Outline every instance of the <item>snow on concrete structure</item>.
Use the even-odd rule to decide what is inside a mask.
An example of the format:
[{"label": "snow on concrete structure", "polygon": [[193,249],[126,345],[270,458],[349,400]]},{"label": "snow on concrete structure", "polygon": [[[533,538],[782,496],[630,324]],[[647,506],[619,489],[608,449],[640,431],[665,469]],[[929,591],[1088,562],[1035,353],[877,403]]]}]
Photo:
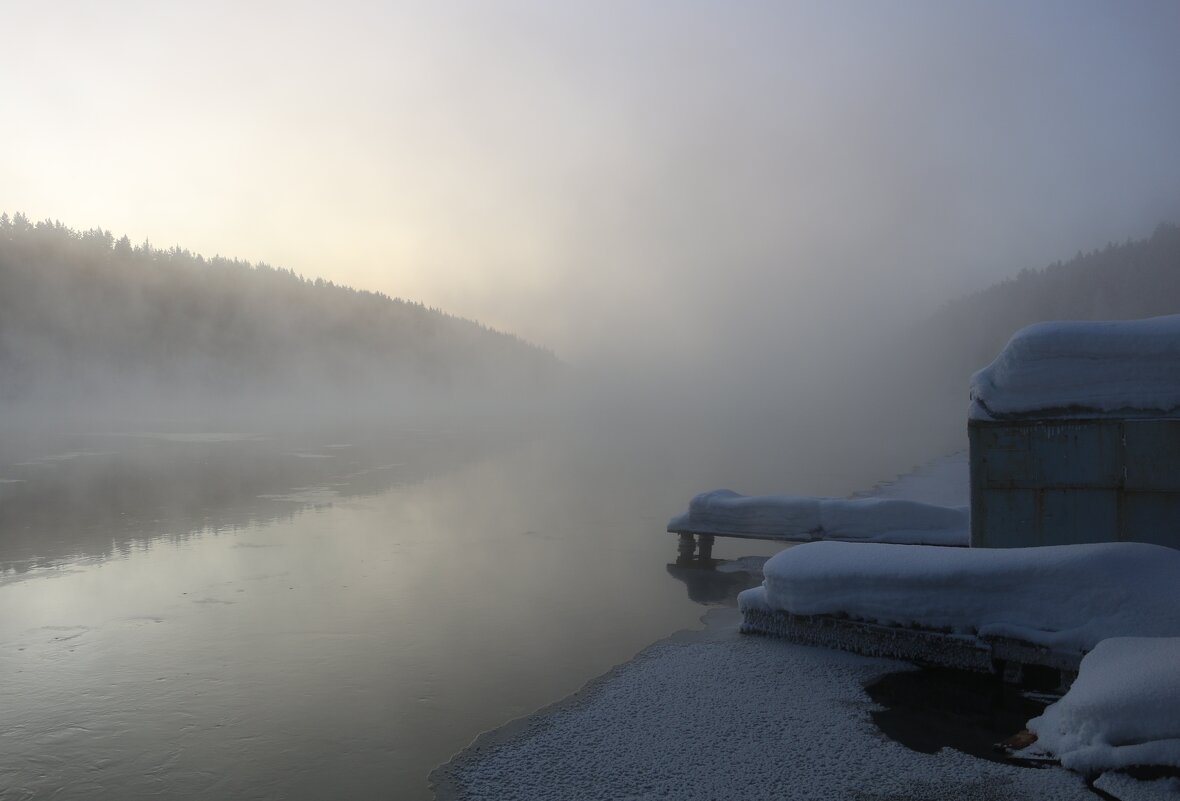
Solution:
[{"label": "snow on concrete structure", "polygon": [[1106,638],[1116,636],[1180,636],[1180,551],[1142,543],[1108,543],[1017,549],[963,549],[866,543],[819,542],[800,545],[772,557],[764,567],[764,584],[739,595],[744,632],[768,634],[865,653],[885,654],[967,669],[990,670],[996,660],[1074,672],[1083,654]]},{"label": "snow on concrete structure", "polygon": [[1180,638],[1131,638],[1104,639],[1083,659],[1078,677],[1066,695],[1028,724],[1039,740],[1028,750],[1057,757],[1065,767],[1090,775],[1109,770],[1139,766],[1180,768],[1180,648]]},{"label": "snow on concrete structure", "polygon": [[1132,321],[1040,323],[1018,331],[993,363],[972,376],[969,424],[971,479],[971,544],[976,547],[1007,547],[1091,542],[1138,541],[1180,547],[1180,421],[1180,315]]},{"label": "snow on concrete structure", "polygon": [[1100,322],[1048,322],[1032,325],[1018,331],[991,365],[977,372],[971,379],[971,420],[1102,418],[1180,417],[1180,314],[1139,320]]}]

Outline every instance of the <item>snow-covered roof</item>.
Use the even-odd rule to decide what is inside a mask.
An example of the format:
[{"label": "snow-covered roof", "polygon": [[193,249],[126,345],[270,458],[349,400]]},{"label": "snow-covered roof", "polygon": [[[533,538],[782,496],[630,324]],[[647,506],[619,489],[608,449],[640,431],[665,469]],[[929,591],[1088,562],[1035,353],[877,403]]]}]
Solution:
[{"label": "snow-covered roof", "polygon": [[1157,545],[1127,542],[1002,549],[950,548],[869,543],[815,542],[792,547],[771,558],[764,566],[764,586],[743,592],[738,601],[743,608],[785,611],[797,615],[840,615],[879,623],[950,631],[967,635],[1007,637],[1063,651],[1085,652],[1109,636],[1180,636],[1180,551]]},{"label": "snow-covered roof", "polygon": [[993,363],[972,375],[970,387],[971,419],[1044,418],[1051,419],[1072,418],[1171,416],[1180,414],[1180,314],[1139,320],[1099,322],[1045,322],[1026,327],[1015,334]]}]

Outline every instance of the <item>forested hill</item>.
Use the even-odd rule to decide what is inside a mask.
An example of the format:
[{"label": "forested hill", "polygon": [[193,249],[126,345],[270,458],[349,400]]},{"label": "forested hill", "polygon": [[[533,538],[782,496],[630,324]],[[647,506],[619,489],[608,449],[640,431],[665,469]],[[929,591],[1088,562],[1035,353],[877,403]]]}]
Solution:
[{"label": "forested hill", "polygon": [[7,401],[81,393],[129,390],[170,396],[202,394],[226,398],[263,393],[331,390],[338,394],[438,390],[476,393],[493,388],[531,389],[551,378],[559,363],[552,353],[514,337],[416,303],[297,276],[294,271],[218,257],[208,259],[179,248],[164,250],[115,238],[106,230],[74,231],[56,222],[30,223],[22,214],[0,216],[0,398]]},{"label": "forested hill", "polygon": [[989,364],[1017,330],[1039,321],[1129,319],[1180,313],[1180,227],[1162,223],[1148,239],[1113,245],[1038,269],[1025,269],[1010,279],[950,302],[924,319],[915,321],[902,336],[879,342],[866,377],[872,388],[866,391],[879,401],[872,407],[879,427],[905,428],[900,435],[915,439],[933,436],[940,447],[954,447],[965,438],[969,379],[973,372]]},{"label": "forested hill", "polygon": [[948,303],[919,327],[921,338],[939,342],[942,359],[982,367],[991,362],[1014,332],[1032,323],[1049,320],[1099,320],[1132,319],[1180,313],[1180,228],[1173,224],[1160,224],[1149,239],[1108,245],[1103,249],[1078,254],[1068,262],[1057,262],[1042,269],[1024,269],[1015,277]]}]

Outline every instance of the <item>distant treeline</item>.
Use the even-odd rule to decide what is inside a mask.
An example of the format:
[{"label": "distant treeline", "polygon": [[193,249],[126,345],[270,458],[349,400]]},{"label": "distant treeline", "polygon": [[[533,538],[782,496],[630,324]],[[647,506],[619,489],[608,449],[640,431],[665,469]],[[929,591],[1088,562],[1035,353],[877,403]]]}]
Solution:
[{"label": "distant treeline", "polygon": [[552,353],[512,336],[413,302],[300,276],[290,270],[219,257],[205,258],[178,247],[163,250],[97,229],[79,232],[51,220],[33,224],[20,213],[0,216],[0,398],[8,400],[131,388],[138,391],[233,397],[268,391],[333,388],[337,392],[373,392],[412,388],[478,393],[491,387],[531,388],[551,377],[559,363]]},{"label": "distant treeline", "polygon": [[1051,320],[1132,319],[1180,313],[1180,228],[1172,224],[1160,224],[1149,239],[1116,244],[1038,269],[1024,269],[1012,278],[945,304],[929,317],[915,322],[899,340],[889,340],[875,362],[881,368],[874,386],[886,387],[887,398],[878,407],[881,413],[880,425],[890,425],[900,417],[895,410],[906,407],[904,425],[912,427],[909,435],[916,437],[941,430],[940,441],[948,443],[965,435],[969,376],[992,362],[1015,332],[1032,323]]},{"label": "distant treeline", "polygon": [[1132,319],[1180,313],[1180,229],[1175,224],[1160,224],[1149,239],[1109,245],[1089,253],[1080,253],[1068,262],[1056,262],[1040,270],[1024,269],[1017,276],[948,303],[920,327],[921,337],[938,339],[943,361],[986,367],[1016,330],[1033,323],[1050,320],[1099,320]]}]

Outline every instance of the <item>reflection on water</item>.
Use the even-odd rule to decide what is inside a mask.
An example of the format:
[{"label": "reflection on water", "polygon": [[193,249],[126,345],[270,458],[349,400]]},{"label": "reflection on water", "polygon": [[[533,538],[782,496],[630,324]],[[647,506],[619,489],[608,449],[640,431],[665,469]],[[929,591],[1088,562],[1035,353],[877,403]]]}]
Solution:
[{"label": "reflection on water", "polygon": [[424,480],[508,444],[505,437],[401,429],[351,433],[353,442],[333,442],[333,433],[310,436],[178,432],[77,434],[19,444],[0,439],[0,582],[35,568],[86,558],[108,558],[154,539],[183,539],[197,532],[221,532],[286,520],[307,508],[331,504],[337,500],[380,494],[396,484]]},{"label": "reflection on water", "polygon": [[690,558],[666,565],[667,573],[685,584],[688,596],[694,602],[704,605],[736,605],[737,597],[740,592],[760,584],[763,578],[760,570],[727,569],[734,563],[722,560]]},{"label": "reflection on water", "polygon": [[681,502],[708,482],[664,454],[646,464],[603,443],[603,437],[400,430],[281,436],[69,435],[50,443],[4,443],[0,457],[0,787],[4,798],[232,799],[428,798],[427,773],[481,732],[555,701],[659,637],[697,622],[701,603],[716,603],[753,573],[724,571],[729,560],[763,545],[718,543],[708,565],[666,565],[676,541],[663,528]]}]

